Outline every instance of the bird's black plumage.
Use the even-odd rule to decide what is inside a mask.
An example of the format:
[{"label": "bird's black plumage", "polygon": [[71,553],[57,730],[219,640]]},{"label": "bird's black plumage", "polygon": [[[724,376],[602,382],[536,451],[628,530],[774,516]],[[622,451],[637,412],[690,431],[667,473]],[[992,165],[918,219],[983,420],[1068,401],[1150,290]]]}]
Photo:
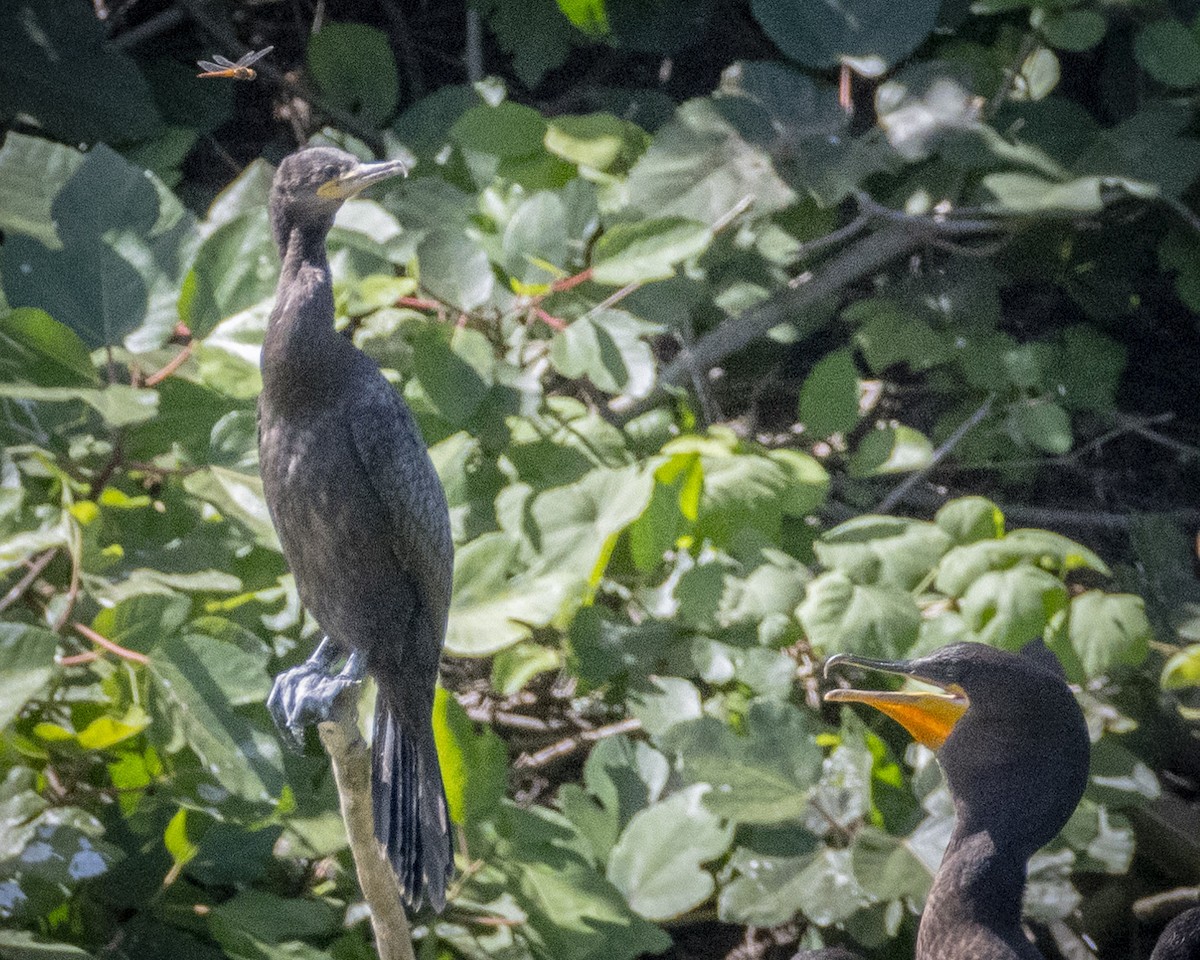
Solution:
[{"label": "bird's black plumage", "polygon": [[1161,935],[1149,960],[1200,960],[1200,907],[1193,907],[1174,918],[1166,927]]},{"label": "bird's black plumage", "polygon": [[1055,657],[1037,641],[1020,655],[973,643],[954,643],[922,658],[904,662],[874,661],[841,655],[829,660],[900,674],[932,683],[950,692],[927,709],[901,694],[877,694],[860,691],[832,691],[829,699],[866,702],[884,709],[913,729],[921,727],[904,712],[911,709],[932,715],[943,709],[940,731],[929,735],[938,755],[955,806],[957,822],[927,901],[918,932],[916,960],[1043,960],[1021,929],[1021,904],[1028,858],[1057,834],[1075,809],[1086,784],[1090,752],[1086,724]]},{"label": "bird's black plumage", "polygon": [[[450,600],[453,553],[445,496],[418,430],[402,398],[370,359],[334,330],[334,304],[325,240],[339,206],[364,186],[404,171],[400,164],[363,164],[340,150],[313,147],[285,157],[275,176],[270,197],[271,225],[284,263],[262,353],[263,390],[259,402],[260,465],[267,503],[301,599],[327,636],[312,661],[278,678],[270,703],[278,724],[294,738],[304,723],[326,715],[333,697],[365,669],[376,681],[378,693],[372,750],[372,785],[375,828],[411,904],[426,900],[441,910],[453,864],[447,810],[431,723],[432,701]],[[346,671],[332,678],[326,673],[339,654],[351,655]]]}]

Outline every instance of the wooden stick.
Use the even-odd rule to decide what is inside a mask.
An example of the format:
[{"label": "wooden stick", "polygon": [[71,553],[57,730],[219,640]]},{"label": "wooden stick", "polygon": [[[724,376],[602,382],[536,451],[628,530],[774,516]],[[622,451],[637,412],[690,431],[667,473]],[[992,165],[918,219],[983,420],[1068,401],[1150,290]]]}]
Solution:
[{"label": "wooden stick", "polygon": [[402,903],[399,883],[375,836],[371,795],[371,766],[368,748],[359,731],[357,721],[357,690],[352,689],[338,699],[334,719],[318,724],[320,739],[330,759],[335,778],[342,813],[361,891],[370,909],[370,916],[379,960],[415,960],[409,924]]}]

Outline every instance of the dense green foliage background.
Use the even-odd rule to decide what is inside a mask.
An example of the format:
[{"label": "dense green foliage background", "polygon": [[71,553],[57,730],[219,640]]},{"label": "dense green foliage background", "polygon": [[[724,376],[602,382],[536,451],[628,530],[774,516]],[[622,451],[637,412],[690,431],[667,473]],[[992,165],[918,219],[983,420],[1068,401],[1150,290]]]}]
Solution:
[{"label": "dense green foliage background", "polygon": [[[822,707],[819,660],[835,650],[898,657],[964,638],[1011,648],[1042,635],[1076,686],[1094,738],[1092,784],[1062,836],[1033,860],[1026,912],[1049,956],[1147,957],[1156,929],[1129,920],[1135,897],[1200,880],[1200,591],[1195,564],[1200,445],[1199,25],[1195,4],[1124,0],[843,0],[480,0],[475,5],[2,2],[0,10],[0,406],[0,958],[370,958],[373,954],[324,756],[283,751],[263,706],[272,674],[305,656],[313,640],[267,516],[256,468],[257,357],[278,269],[264,208],[274,161],[304,139],[417,160],[413,176],[346,205],[330,238],[339,325],[393,377],[416,414],[448,492],[457,547],[454,603],[436,722],[461,857],[450,909],[416,918],[422,958],[789,958],[800,944],[845,943],[874,958],[910,958],[917,918],[952,821],[933,757],[882,718]],[[254,84],[196,80],[192,60],[275,44]]]}]

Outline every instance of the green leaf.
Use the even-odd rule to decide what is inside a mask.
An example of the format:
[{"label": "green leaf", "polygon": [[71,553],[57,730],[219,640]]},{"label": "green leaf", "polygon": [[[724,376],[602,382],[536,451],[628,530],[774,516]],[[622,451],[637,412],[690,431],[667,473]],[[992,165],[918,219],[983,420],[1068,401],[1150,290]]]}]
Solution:
[{"label": "green leaf", "polygon": [[190,474],[183,480],[184,489],[192,495],[212,504],[226,517],[243,525],[252,535],[259,546],[279,553],[281,549],[266,503],[261,477],[217,466],[211,466]]},{"label": "green leaf", "polygon": [[1034,566],[1022,564],[1007,570],[986,572],[972,583],[958,601],[959,610],[970,628],[976,631],[979,641],[1017,652],[1032,638],[1041,637],[1052,619],[1068,605],[1068,591],[1060,579]]},{"label": "green leaf", "polygon": [[487,254],[474,242],[460,232],[451,230],[435,230],[424,238],[418,248],[421,284],[439,300],[455,309],[469,311],[484,304],[491,298],[494,287],[494,278]]},{"label": "green leaf", "polygon": [[1026,442],[1037,449],[1050,454],[1061,455],[1068,453],[1073,445],[1070,416],[1061,406],[1054,402],[1039,401],[1030,403],[1019,402],[1010,407],[1010,423],[1014,432]]},{"label": "green leaf", "polygon": [[819,576],[809,584],[804,602],[798,607],[796,613],[811,642],[826,653],[843,652],[885,659],[898,657],[908,650],[916,640],[921,619],[916,603],[908,592],[892,587],[857,586],[842,572],[831,572]]},{"label": "green leaf", "polygon": [[626,184],[630,207],[652,217],[677,216],[713,227],[750,196],[756,216],[763,216],[793,204],[797,194],[776,173],[766,152],[743,136],[712,100],[692,100],[680,106],[674,119],[657,132],[650,146],[631,170]]},{"label": "green leaf", "polygon": [[28,931],[20,930],[0,930],[0,954],[7,960],[92,960],[94,955],[74,945],[43,940]]},{"label": "green leaf", "polygon": [[1047,42],[1056,48],[1076,52],[1092,49],[1103,39],[1107,29],[1107,20],[1099,11],[1088,9],[1056,11],[1047,16],[1042,26],[1042,33]]},{"label": "green leaf", "polygon": [[100,382],[85,345],[71,329],[56,321],[43,311],[21,307],[0,317],[0,380],[46,387],[71,386],[99,386]]},{"label": "green leaf", "polygon": [[394,112],[398,103],[399,91],[396,63],[386,34],[376,28],[359,23],[331,22],[310,37],[307,52],[308,67],[323,94],[336,106],[351,113],[371,127],[381,126]]},{"label": "green leaf", "polygon": [[545,148],[552,153],[587,170],[598,171],[625,172],[646,148],[650,138],[640,127],[607,113],[594,113],[582,116],[560,116],[549,119],[544,141]]},{"label": "green leaf", "polygon": [[678,754],[684,775],[690,782],[709,784],[713,789],[704,796],[704,805],[723,819],[736,823],[777,824],[799,820],[808,809],[809,798],[821,772],[823,753],[816,744],[809,718],[788,702],[762,701],[753,703],[746,715],[743,731],[739,734],[717,718],[705,717],[674,725],[660,742]]},{"label": "green leaf", "polygon": [[515,291],[521,292],[527,288],[539,289],[548,287],[551,282],[563,275],[568,256],[568,240],[565,205],[557,194],[547,191],[539,191],[519,205],[505,227],[502,239],[503,266],[512,279]]},{"label": "green leaf", "polygon": [[1174,19],[1161,19],[1148,24],[1140,30],[1134,41],[1134,56],[1140,66],[1155,79],[1170,87],[1185,88],[1200,85],[1200,39],[1182,23]]},{"label": "green leaf", "polygon": [[260,302],[272,294],[278,274],[278,264],[266,211],[260,208],[224,223],[206,237],[201,246],[185,281],[179,302],[180,317],[196,337],[204,338],[223,320]]},{"label": "green leaf", "polygon": [[1061,77],[1061,70],[1058,58],[1052,51],[1044,47],[1039,47],[1027,56],[1016,76],[1011,98],[1015,100],[1042,101],[1057,87]]},{"label": "green leaf", "polygon": [[92,622],[93,629],[108,639],[126,648],[141,652],[149,651],[155,643],[178,630],[187,619],[191,609],[190,598],[170,593],[136,595],[100,611]]},{"label": "green leaf", "polygon": [[1172,655],[1164,666],[1160,682],[1164,690],[1175,690],[1200,686],[1200,644],[1191,644]]},{"label": "green leaf", "polygon": [[52,212],[54,199],[84,161],[84,155],[78,150],[38,138],[9,131],[0,150],[0,229],[9,234],[21,233],[31,236],[49,249],[62,249]]},{"label": "green leaf", "polygon": [[647,919],[661,921],[678,916],[704,902],[715,890],[715,880],[701,865],[724,854],[732,840],[732,826],[723,826],[701,801],[710,788],[703,784],[695,784],[636,814],[625,829],[613,850],[607,866],[608,879],[624,894],[633,910]]},{"label": "green leaf", "polygon": [[911,427],[902,425],[873,430],[863,437],[850,460],[849,474],[856,477],[872,477],[922,469],[930,463],[933,452],[932,444],[925,435]]},{"label": "green leaf", "polygon": [[838,350],[827,355],[815,364],[802,385],[798,401],[798,418],[804,424],[806,432],[814,437],[826,437],[835,433],[845,433],[857,426],[859,415],[859,392],[858,371],[849,350]]},{"label": "green leaf", "polygon": [[589,36],[602,36],[610,31],[605,6],[605,0],[557,0],[559,8],[572,24]]},{"label": "green leaf", "polygon": [[212,915],[216,921],[214,931],[221,942],[228,940],[226,931],[233,930],[267,943],[283,943],[304,938],[316,938],[332,934],[340,925],[340,917],[324,899],[300,896],[284,897],[261,890],[249,889],[241,891],[213,908]]},{"label": "green leaf", "polygon": [[653,738],[657,740],[665,736],[676,725],[702,717],[702,703],[699,691],[690,681],[677,677],[656,677],[649,678],[649,687],[631,694],[629,701],[630,711],[641,723],[644,730]]},{"label": "green leaf", "polygon": [[697,256],[707,249],[712,240],[712,231],[704,224],[678,217],[665,217],[617,224],[605,231],[595,246],[592,259],[593,279],[599,283],[620,286],[670,278],[675,274],[675,266],[685,260]]},{"label": "green leaf", "polygon": [[835,527],[814,543],[814,553],[824,567],[840,571],[856,583],[867,585],[889,585],[905,590],[913,590],[926,579],[952,544],[949,536],[937,525],[925,522],[882,516],[864,515]]},{"label": "green leaf", "polygon": [[445,647],[448,652],[461,656],[484,656],[496,653],[530,637],[534,628],[548,625],[566,604],[573,584],[568,580],[550,573],[540,576],[520,575],[510,578],[509,574],[515,562],[518,545],[503,533],[488,533],[478,538],[456,551],[452,601]]},{"label": "green leaf", "polygon": [[591,311],[570,324],[567,329],[557,333],[551,343],[550,358],[556,369],[565,376],[572,378],[586,377],[599,389],[609,393],[625,393],[633,397],[644,396],[653,386],[655,370],[654,355],[642,337],[659,329],[621,310],[611,309]]},{"label": "green leaf", "polygon": [[940,509],[935,517],[936,524],[949,535],[955,545],[964,545],[984,540],[994,540],[1003,536],[1005,527],[1003,514],[995,504],[983,497],[972,496],[957,498],[949,502]]},{"label": "green leaf", "polygon": [[171,635],[155,645],[150,654],[149,668],[156,682],[154,689],[156,699],[165,707],[179,731],[204,765],[205,775],[212,777],[208,792],[230,792],[255,804],[271,804],[284,784],[278,741],[255,728],[234,708],[235,703],[265,698],[271,683],[265,672],[265,657],[254,657],[233,644],[199,634]]},{"label": "green leaf", "polygon": [[551,670],[557,670],[562,664],[562,655],[557,651],[536,643],[521,643],[500,652],[493,660],[491,678],[493,689],[502,696],[513,696],[519,693],[534,677]]},{"label": "green leaf", "polygon": [[182,265],[196,239],[193,217],[161,183],[102,144],[94,147],[55,198],[52,209],[62,249],[50,249],[29,235],[11,235],[0,250],[0,264],[5,294],[12,305],[39,307],[75,331],[88,346],[118,345],[123,341],[134,352],[160,347],[178,323],[177,299]]},{"label": "green leaf", "polygon": [[1088,677],[1093,678],[1110,673],[1119,666],[1139,666],[1146,658],[1153,635],[1142,598],[1129,594],[1109,594],[1096,590],[1089,590],[1071,599],[1068,623],[1068,633],[1072,646],[1078,655]]},{"label": "green leaf", "polygon": [[182,867],[195,857],[199,849],[196,843],[189,838],[187,828],[188,812],[186,808],[181,807],[171,818],[163,833],[163,842],[176,867]]},{"label": "green leaf", "polygon": [[951,597],[960,597],[974,580],[989,570],[1005,570],[1023,563],[1033,564],[1051,569],[1061,574],[1080,568],[1091,569],[1110,577],[1112,572],[1093,551],[1059,534],[1044,530],[1022,529],[1012,531],[1000,539],[980,541],[951,549],[941,560],[935,584],[937,590]]},{"label": "green leaf", "polygon": [[936,0],[853,0],[833,5],[796,3],[785,0],[752,0],[751,8],[755,19],[784,54],[812,69],[831,69],[852,58],[864,61],[864,65],[880,61],[874,73],[880,73],[910,55],[933,31],[940,6]]},{"label": "green leaf", "polygon": [[52,137],[72,143],[105,141],[118,144],[151,137],[158,133],[162,123],[148,87],[134,59],[110,41],[103,22],[85,2],[60,3],[53,0],[24,0],[6,8],[6,29],[0,32],[0,117],[6,122],[23,113]]},{"label": "green leaf", "polygon": [[507,773],[507,750],[505,744],[489,726],[478,730],[455,698],[439,685],[435,690],[433,713],[433,728],[451,819],[457,824],[475,827],[494,814],[505,794]]},{"label": "green leaf", "polygon": [[506,100],[495,106],[480,105],[468,110],[455,122],[450,132],[451,139],[465,150],[476,151],[505,159],[524,157],[541,151],[547,127],[546,122],[535,109]]},{"label": "green leaf", "polygon": [[55,672],[54,658],[58,642],[57,637],[48,630],[17,623],[3,622],[0,626],[0,728],[5,727],[17,717],[28,701],[42,692]]}]

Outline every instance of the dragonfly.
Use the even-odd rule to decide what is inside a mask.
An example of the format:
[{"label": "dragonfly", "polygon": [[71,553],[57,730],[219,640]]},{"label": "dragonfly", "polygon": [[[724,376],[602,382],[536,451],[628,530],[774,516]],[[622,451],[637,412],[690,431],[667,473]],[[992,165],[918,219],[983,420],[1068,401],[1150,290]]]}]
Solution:
[{"label": "dragonfly", "polygon": [[196,61],[204,72],[197,75],[201,78],[224,78],[242,80],[254,80],[257,72],[251,66],[274,49],[273,44],[256,52],[247,53],[235,63],[220,55],[214,55],[212,61],[202,60]]}]

